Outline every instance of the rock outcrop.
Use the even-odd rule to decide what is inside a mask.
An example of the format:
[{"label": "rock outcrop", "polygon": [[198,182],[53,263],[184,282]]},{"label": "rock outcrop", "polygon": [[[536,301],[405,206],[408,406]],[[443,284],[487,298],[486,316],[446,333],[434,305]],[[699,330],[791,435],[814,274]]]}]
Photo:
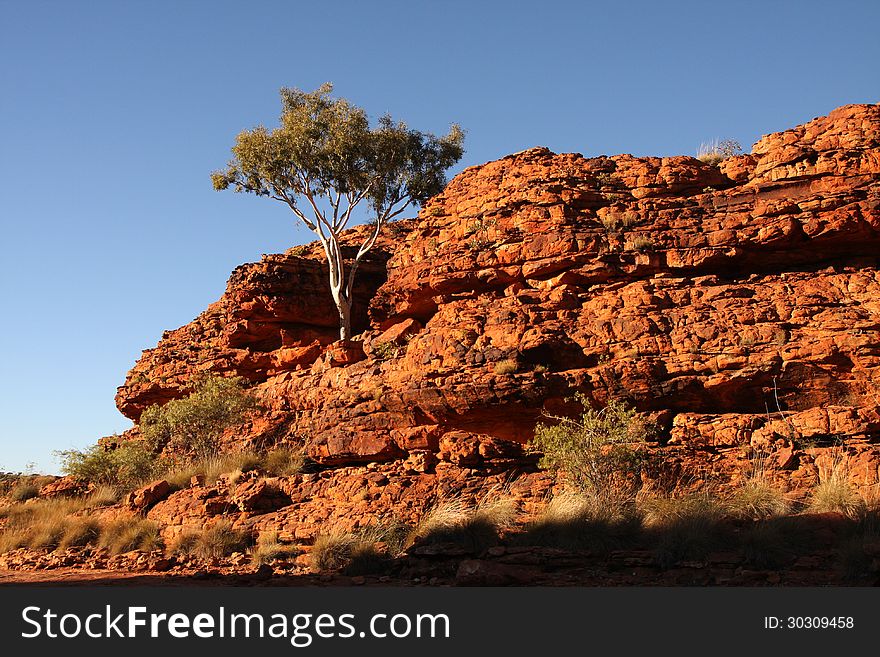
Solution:
[{"label": "rock outcrop", "polygon": [[[272,492],[184,490],[155,505],[150,516],[203,515],[206,506],[268,511],[278,527],[331,520],[362,521],[357,502],[384,499],[370,511],[421,507],[444,489],[477,489],[476,481],[498,483],[518,476],[533,496],[551,484],[524,449],[543,413],[572,410],[566,399],[578,390],[598,406],[621,396],[660,424],[659,442],[711,473],[734,473],[750,447],[773,452],[773,464],[792,489],[816,476],[815,455],[804,446],[842,440],[858,463],[863,484],[877,483],[880,422],[880,105],[850,105],[790,130],[762,137],[749,154],[729,158],[716,167],[691,157],[639,158],[628,155],[590,158],[535,148],[463,171],[413,219],[392,224],[360,272],[355,307],[356,350],[339,344],[322,251],[314,244],[235,269],[223,297],[190,324],[165,334],[156,348],[145,351],[117,394],[118,409],[136,422],[145,407],[181,396],[194,376],[207,372],[244,376],[262,398],[267,414],[229,440],[306,445],[310,458],[327,468],[317,479],[276,486]],[[349,513],[320,507],[343,496]]]}]

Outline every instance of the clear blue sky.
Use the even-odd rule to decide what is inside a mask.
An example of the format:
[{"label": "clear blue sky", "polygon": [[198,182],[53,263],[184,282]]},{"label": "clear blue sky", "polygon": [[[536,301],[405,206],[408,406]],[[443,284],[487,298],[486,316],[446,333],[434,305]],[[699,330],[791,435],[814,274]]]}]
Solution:
[{"label": "clear blue sky", "polygon": [[715,138],[737,138],[747,149],[760,135],[799,124],[845,103],[880,101],[880,2],[658,2],[373,2],[81,1],[0,0],[0,220],[2,228],[0,351],[0,469],[56,471],[52,450],[85,446],[130,424],[116,411],[113,396],[142,349],[154,346],[163,331],[185,324],[221,295],[233,267],[310,239],[283,208],[265,199],[212,191],[208,174],[226,162],[235,133],[260,123],[273,125],[279,111],[278,88],[292,86],[310,90],[329,79],[343,95],[375,116],[388,112],[420,130],[441,132],[457,121],[469,131],[462,168],[536,145],[589,156],[630,152],[637,155],[693,154],[700,143]]}]

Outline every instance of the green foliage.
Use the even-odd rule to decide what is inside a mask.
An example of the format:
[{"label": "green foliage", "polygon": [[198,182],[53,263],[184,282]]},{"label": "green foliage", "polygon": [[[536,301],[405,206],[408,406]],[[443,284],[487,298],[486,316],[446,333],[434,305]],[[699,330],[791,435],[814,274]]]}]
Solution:
[{"label": "green foliage", "polygon": [[376,128],[371,129],[365,111],[344,99],[331,99],[332,84],[326,83],[310,94],[293,88],[282,88],[281,95],[283,108],[279,127],[271,131],[262,126],[240,133],[232,150],[233,158],[225,171],[212,173],[214,189],[222,190],[232,186],[236,191],[252,193],[294,203],[297,196],[325,197],[336,191],[368,199],[378,215],[382,215],[386,209],[404,200],[421,203],[440,192],[445,184],[445,170],[461,158],[464,132],[455,124],[447,136],[440,137],[408,129],[404,123],[394,121],[387,115],[381,117]]},{"label": "green foliage", "polygon": [[153,477],[157,472],[157,460],[149,447],[141,441],[127,441],[112,450],[96,444],[83,451],[69,450],[56,452],[56,456],[60,459],[63,472],[81,481],[118,487],[122,489],[131,489]]},{"label": "green foliage", "polygon": [[195,391],[183,399],[173,400],[161,406],[155,405],[145,410],[141,417],[140,426],[142,434],[152,449],[159,451],[167,447],[175,451],[206,458],[218,451],[219,438],[226,429],[242,422],[250,411],[257,407],[257,401],[242,388],[241,378],[208,377],[197,384]]},{"label": "green foliage", "polygon": [[[374,244],[383,225],[401,213],[412,203],[420,205],[440,192],[446,184],[445,171],[463,156],[464,131],[454,124],[447,135],[440,137],[414,130],[385,114],[372,129],[365,111],[346,100],[331,98],[332,85],[328,82],[310,94],[290,87],[281,89],[282,109],[279,127],[269,130],[262,126],[240,132],[232,149],[233,157],[226,169],[211,174],[215,190],[229,189],[268,197],[285,204],[322,242],[329,264],[330,288],[340,316],[340,339],[350,339],[352,291],[358,263]],[[339,237],[349,224],[353,211],[363,202],[371,207],[373,228],[363,242],[346,272]]]},{"label": "green foliage", "polygon": [[400,352],[400,346],[393,342],[389,341],[384,341],[382,342],[376,342],[372,344],[372,354],[375,359],[382,361],[396,358]]},{"label": "green foliage", "polygon": [[557,423],[553,425],[540,423],[536,427],[534,445],[543,454],[539,464],[543,467],[564,472],[569,483],[578,489],[608,503],[630,502],[641,487],[641,473],[647,462],[647,455],[641,444],[647,438],[647,427],[637,417],[636,413],[619,400],[613,400],[602,410],[593,410],[584,396],[579,394],[577,399],[585,409],[579,419],[551,416]]}]

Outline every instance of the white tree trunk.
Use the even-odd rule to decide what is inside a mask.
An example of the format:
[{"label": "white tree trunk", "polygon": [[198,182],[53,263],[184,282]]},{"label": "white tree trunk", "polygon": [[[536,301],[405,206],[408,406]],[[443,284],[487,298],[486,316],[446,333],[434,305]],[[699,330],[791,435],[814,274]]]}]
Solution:
[{"label": "white tree trunk", "polygon": [[337,308],[339,314],[340,340],[351,340],[351,298],[340,297],[335,299]]}]

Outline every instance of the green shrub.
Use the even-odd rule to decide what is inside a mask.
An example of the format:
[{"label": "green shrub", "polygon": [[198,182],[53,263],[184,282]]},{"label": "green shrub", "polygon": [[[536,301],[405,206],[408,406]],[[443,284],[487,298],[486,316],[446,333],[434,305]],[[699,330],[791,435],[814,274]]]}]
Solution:
[{"label": "green shrub", "polygon": [[648,427],[621,401],[613,400],[603,409],[593,411],[584,395],[578,395],[577,399],[585,409],[579,419],[551,416],[557,425],[537,424],[533,446],[542,452],[541,467],[562,471],[571,485],[607,505],[631,504],[641,486],[641,474],[648,461],[647,452],[642,445],[648,434]]},{"label": "green shrub", "polygon": [[157,459],[148,446],[141,441],[128,441],[111,450],[96,444],[83,451],[71,450],[56,452],[56,456],[60,459],[63,472],[81,481],[117,487],[121,489],[130,490],[147,481],[157,474],[158,468]]},{"label": "green shrub", "polygon": [[375,359],[382,361],[398,357],[400,355],[401,347],[393,342],[385,341],[381,342],[376,342],[372,344],[372,354]]},{"label": "green shrub", "polygon": [[185,398],[171,401],[163,405],[154,405],[145,410],[141,417],[140,426],[141,432],[151,447],[156,451],[169,447],[176,451],[205,458],[217,452],[220,438],[225,430],[242,422],[250,411],[257,407],[257,400],[243,389],[241,378],[208,377],[199,382],[193,392]]}]

